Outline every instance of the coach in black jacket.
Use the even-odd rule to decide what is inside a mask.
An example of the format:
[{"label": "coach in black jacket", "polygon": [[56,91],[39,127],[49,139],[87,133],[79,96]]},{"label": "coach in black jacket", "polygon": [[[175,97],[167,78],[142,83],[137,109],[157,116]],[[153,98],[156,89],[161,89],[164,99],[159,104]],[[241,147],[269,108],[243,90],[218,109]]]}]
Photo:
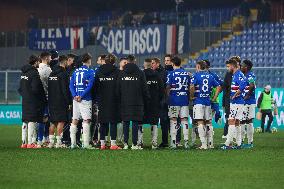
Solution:
[{"label": "coach in black jacket", "polygon": [[128,63],[124,66],[124,70],[120,72],[118,79],[117,90],[117,94],[119,98],[121,110],[121,118],[124,123],[124,149],[128,149],[129,127],[131,120],[132,122],[132,138],[133,144],[132,149],[138,149],[137,143],[138,131],[138,122],[143,120],[144,112],[144,104],[150,97],[146,81],[144,74],[135,63],[137,61],[133,55],[128,55]]},{"label": "coach in black jacket", "polygon": [[[150,94],[150,100],[145,103],[145,111],[144,115],[143,124],[150,124],[151,126],[152,142],[152,149],[156,149],[158,147],[157,143],[158,131],[158,125],[160,114],[161,102],[163,98],[164,94],[164,84],[162,80],[159,76],[158,72],[151,69],[151,59],[145,59],[144,64],[144,73],[146,77],[147,84]],[[142,125],[141,128],[142,130]]]},{"label": "coach in black jacket", "polygon": [[23,108],[22,113],[22,119],[23,121],[32,122],[42,122],[43,118],[43,114],[44,106],[45,106],[47,102],[44,91],[43,87],[39,74],[37,70],[38,64],[40,60],[36,56],[32,55],[30,58],[29,64],[23,66],[21,70],[22,71],[20,83],[20,87],[18,91],[19,93],[22,97],[22,104]]},{"label": "coach in black jacket", "polygon": [[51,73],[48,80],[48,91],[49,96],[48,103],[50,116],[50,120],[52,123],[63,122],[67,122],[68,120],[68,111],[69,107],[72,103],[71,96],[69,89],[69,79],[68,74],[66,70],[67,58],[67,57],[63,55],[59,57],[59,65],[55,66],[53,71]]},{"label": "coach in black jacket", "polygon": [[32,148],[32,136],[34,132],[36,126],[36,122],[42,122],[43,120],[43,112],[45,105],[46,107],[47,102],[45,94],[43,87],[37,68],[40,61],[40,60],[37,56],[33,55],[29,58],[29,64],[23,66],[21,70],[22,71],[20,83],[20,87],[18,90],[19,93],[22,97],[22,118],[23,122],[28,122],[28,148]]},{"label": "coach in black jacket", "polygon": [[57,127],[57,142],[56,146],[60,148],[61,142],[61,138],[63,130],[64,125],[68,120],[68,114],[69,106],[70,108],[72,102],[71,99],[71,95],[69,89],[69,79],[68,74],[66,70],[67,62],[67,56],[63,55],[59,57],[59,65],[54,66],[53,70],[50,75],[48,79],[48,95],[49,93],[48,104],[49,107],[50,121],[54,124],[50,126],[49,131],[49,135],[50,143],[49,147],[53,147],[54,143],[54,127]]},{"label": "coach in black jacket", "polygon": [[158,146],[162,148],[164,147],[168,147],[168,136],[170,125],[170,120],[168,116],[168,107],[166,95],[165,90],[166,92],[166,86],[167,76],[169,72],[173,70],[172,64],[171,61],[171,54],[170,56],[169,54],[164,57],[165,68],[162,67],[160,63],[160,59],[156,58],[153,58],[152,61],[152,69],[158,72],[160,78],[163,82],[163,90],[164,90],[163,94],[163,98],[161,102],[160,109],[160,122],[162,133],[162,143]]},{"label": "coach in black jacket", "polygon": [[106,149],[105,142],[106,129],[110,126],[111,144],[111,149],[113,150],[120,149],[116,144],[117,128],[117,124],[120,120],[119,106],[118,99],[116,95],[116,90],[117,80],[119,73],[119,69],[115,66],[116,58],[113,54],[106,55],[105,62],[107,62],[99,67],[96,73],[95,86],[94,88],[98,98],[98,118],[101,128],[100,126],[101,149]]},{"label": "coach in black jacket", "polygon": [[145,124],[158,125],[160,108],[160,105],[164,95],[164,86],[163,82],[159,76],[158,72],[151,69],[151,59],[146,59],[144,63],[144,72],[146,79],[148,88],[150,95],[150,100],[146,103],[145,104],[145,110],[143,122]]}]

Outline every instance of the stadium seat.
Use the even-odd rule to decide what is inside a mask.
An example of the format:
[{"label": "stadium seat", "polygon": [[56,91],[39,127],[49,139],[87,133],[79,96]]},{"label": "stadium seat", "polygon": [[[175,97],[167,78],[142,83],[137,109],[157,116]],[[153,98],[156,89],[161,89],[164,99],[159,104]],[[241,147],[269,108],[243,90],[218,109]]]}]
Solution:
[{"label": "stadium seat", "polygon": [[258,78],[257,83],[262,87],[269,82],[273,87],[277,86],[281,86],[280,81],[284,81],[284,71],[279,70],[276,74],[275,70],[263,69],[259,70],[256,68],[261,67],[284,67],[284,23],[258,23],[260,24],[255,24],[250,28],[243,31],[241,35],[235,35],[229,40],[223,41],[219,47],[213,49],[206,53],[202,54],[202,58],[206,56],[213,62],[212,66],[216,68],[224,68],[224,63],[230,56],[240,55],[242,59],[246,58],[251,59],[254,65],[256,77]]}]

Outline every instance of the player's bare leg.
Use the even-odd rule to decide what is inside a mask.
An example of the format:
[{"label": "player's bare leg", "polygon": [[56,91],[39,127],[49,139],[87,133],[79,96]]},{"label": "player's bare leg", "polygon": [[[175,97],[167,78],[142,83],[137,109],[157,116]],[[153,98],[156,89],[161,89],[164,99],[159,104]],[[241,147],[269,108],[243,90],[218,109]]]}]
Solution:
[{"label": "player's bare leg", "polygon": [[58,122],[57,126],[57,130],[56,143],[56,148],[61,148],[62,146],[62,142],[63,128],[65,124],[65,122]]},{"label": "player's bare leg", "polygon": [[55,141],[55,137],[54,132],[55,134],[55,128],[57,127],[58,123],[54,123],[50,125],[49,130],[49,136],[50,142],[48,146],[48,148],[53,148],[54,146]]}]

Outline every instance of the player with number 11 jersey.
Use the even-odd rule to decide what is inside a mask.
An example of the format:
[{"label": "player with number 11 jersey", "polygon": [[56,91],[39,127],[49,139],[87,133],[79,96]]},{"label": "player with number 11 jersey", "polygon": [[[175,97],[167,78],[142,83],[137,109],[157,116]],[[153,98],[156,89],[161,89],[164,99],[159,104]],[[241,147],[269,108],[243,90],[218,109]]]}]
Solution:
[{"label": "player with number 11 jersey", "polygon": [[90,121],[92,117],[92,95],[91,90],[93,86],[95,73],[94,70],[90,69],[91,61],[92,57],[89,53],[85,53],[82,57],[83,66],[75,70],[71,78],[69,87],[73,98],[73,112],[72,123],[70,127],[71,148],[76,148],[76,136],[78,120],[82,118],[83,120],[82,127],[83,125],[83,148],[90,148],[89,142],[90,138]]}]

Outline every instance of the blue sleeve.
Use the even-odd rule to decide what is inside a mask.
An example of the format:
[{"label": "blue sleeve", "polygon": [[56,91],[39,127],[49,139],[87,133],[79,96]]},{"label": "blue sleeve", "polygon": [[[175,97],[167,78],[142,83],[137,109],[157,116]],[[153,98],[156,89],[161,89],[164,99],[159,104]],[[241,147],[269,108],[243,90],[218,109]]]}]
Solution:
[{"label": "blue sleeve", "polygon": [[88,84],[86,88],[81,95],[81,98],[84,98],[86,94],[88,94],[91,90],[93,86],[95,78],[94,77],[94,71],[90,71],[89,76],[89,80]]},{"label": "blue sleeve", "polygon": [[216,80],[219,84],[220,85],[222,86],[223,85],[223,81],[216,73]]},{"label": "blue sleeve", "polygon": [[243,92],[247,84],[246,83],[246,79],[245,81],[244,77],[241,77],[238,82],[239,82],[239,89],[242,93]]},{"label": "blue sleeve", "polygon": [[69,84],[69,88],[73,98],[76,96],[76,91],[74,86],[74,82],[75,72],[74,72],[71,77],[70,83]]},{"label": "blue sleeve", "polygon": [[220,84],[213,76],[211,80],[212,81],[212,85],[213,87],[217,87],[221,85]]}]

